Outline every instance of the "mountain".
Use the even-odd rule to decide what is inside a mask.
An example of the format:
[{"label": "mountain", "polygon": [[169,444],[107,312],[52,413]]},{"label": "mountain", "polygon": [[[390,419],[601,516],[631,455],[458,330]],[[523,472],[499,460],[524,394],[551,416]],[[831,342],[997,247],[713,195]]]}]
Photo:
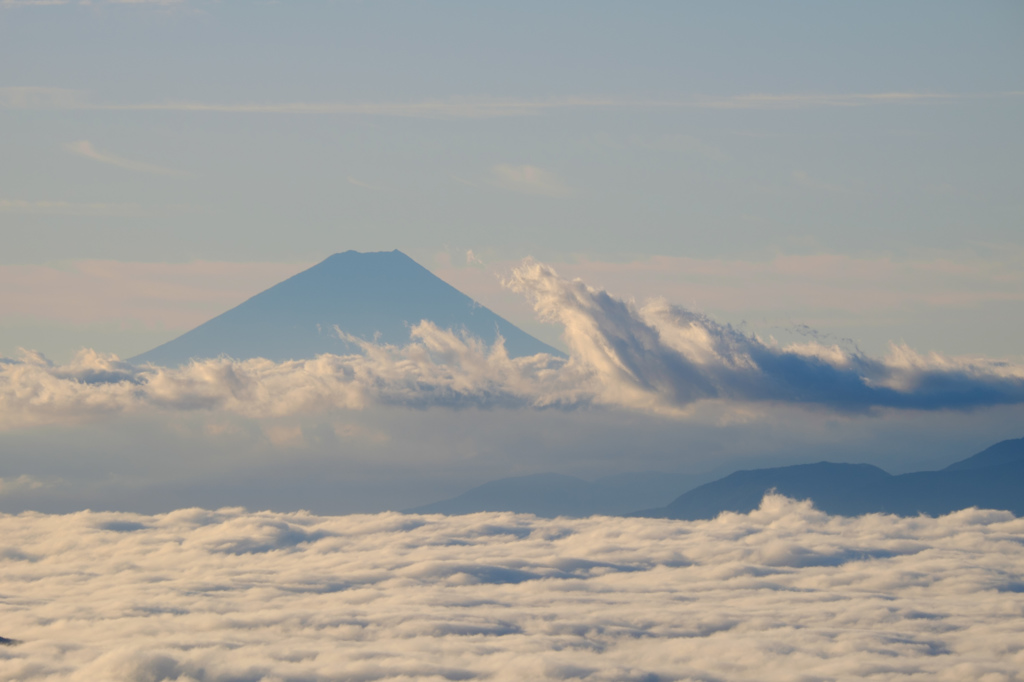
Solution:
[{"label": "mountain", "polygon": [[398,345],[408,344],[410,326],[427,319],[443,329],[464,330],[491,344],[500,333],[510,356],[517,357],[545,353],[561,356],[559,351],[534,338],[443,281],[398,250],[390,252],[361,253],[353,251],[335,254],[318,264],[258,294],[239,305],[164,344],[130,359],[131,362],[176,366],[195,358],[229,356],[238,359],[261,357],[277,361],[311,358],[323,353],[345,354],[359,351],[358,346],[340,339],[334,326],[355,337]]},{"label": "mountain", "polygon": [[1016,462],[1024,458],[1024,438],[1002,441],[964,460],[957,462],[946,467],[943,471],[961,471],[986,468],[991,466]]},{"label": "mountain", "polygon": [[453,515],[490,511],[506,511],[534,514],[541,517],[607,515],[622,515],[654,500],[670,501],[683,491],[708,479],[704,476],[653,472],[637,472],[604,477],[591,482],[576,477],[552,473],[546,473],[500,479],[483,484],[453,498],[407,510],[406,513],[439,513]]},{"label": "mountain", "polygon": [[1024,516],[1024,438],[1000,442],[975,455],[938,471],[915,472],[894,476],[873,465],[826,462],[740,471],[707,483],[707,476],[655,473],[632,473],[606,477],[590,482],[571,476],[549,473],[499,479],[474,488],[452,498],[405,511],[409,513],[466,514],[485,511],[511,511],[547,517],[603,514],[688,519],[710,519],[725,511],[746,513],[758,507],[765,493],[772,489],[791,498],[812,500],[816,508],[833,515],[852,516],[876,512],[910,516],[919,514],[940,515],[970,507],[1002,509]]},{"label": "mountain", "polygon": [[874,466],[863,464],[840,464],[825,462],[784,467],[740,471],[685,492],[666,506],[638,512],[634,515],[683,519],[710,519],[725,511],[745,513],[757,508],[765,492],[772,490],[795,499],[810,499],[817,508],[830,514],[850,516],[877,512],[911,516],[919,514],[940,515],[970,507],[1008,510],[1019,516],[1024,514],[1024,438],[1001,442],[973,456],[938,471],[915,472],[894,476]]}]

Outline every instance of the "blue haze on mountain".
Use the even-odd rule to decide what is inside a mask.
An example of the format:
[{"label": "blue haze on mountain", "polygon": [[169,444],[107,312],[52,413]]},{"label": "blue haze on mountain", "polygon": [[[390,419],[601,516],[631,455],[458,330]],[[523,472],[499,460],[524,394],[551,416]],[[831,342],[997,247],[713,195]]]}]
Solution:
[{"label": "blue haze on mountain", "polygon": [[518,357],[544,353],[563,355],[466,296],[396,249],[390,252],[361,253],[353,251],[335,254],[318,264],[258,294],[243,303],[164,344],[130,359],[134,362],[173,366],[187,363],[190,359],[228,356],[236,359],[265,358],[276,361],[311,358],[324,353],[343,354],[359,352],[359,345],[342,340],[335,328],[361,339],[399,345],[409,343],[411,326],[427,319],[443,329],[468,332],[490,344],[501,334],[510,357]]},{"label": "blue haze on mountain", "polygon": [[795,499],[810,499],[818,509],[833,515],[854,516],[876,512],[910,516],[919,514],[940,515],[971,507],[1007,510],[1019,516],[1024,515],[1024,438],[1000,442],[973,456],[938,471],[924,471],[893,476],[875,465],[826,462],[740,471],[709,482],[710,475],[671,474],[650,472],[613,475],[590,482],[571,476],[549,473],[498,479],[473,488],[456,497],[406,510],[410,513],[467,514],[488,511],[531,513],[541,517],[605,515],[625,515],[685,519],[710,519],[725,511],[746,513],[758,507],[765,493],[772,490]]},{"label": "blue haze on mountain", "polygon": [[877,467],[865,464],[820,463],[741,471],[685,492],[668,505],[636,513],[635,515],[694,520],[713,518],[724,511],[746,513],[758,507],[763,496],[769,489],[795,499],[810,499],[817,508],[830,514],[852,516],[875,512],[909,516],[920,514],[940,515],[971,507],[1006,510],[1020,516],[1024,515],[1024,438],[1000,442],[977,454],[938,471],[921,471],[894,476]]},{"label": "blue haze on mountain", "polygon": [[490,511],[506,511],[535,514],[542,517],[606,515],[622,515],[647,505],[670,502],[682,491],[707,480],[710,476],[651,472],[634,472],[603,477],[591,482],[576,477],[553,473],[546,473],[500,479],[475,487],[456,497],[407,510],[407,513],[437,513],[453,515]]},{"label": "blue haze on mountain", "polygon": [[956,462],[946,467],[943,471],[962,471],[980,469],[1006,464],[1012,464],[1024,458],[1024,438],[1002,441],[964,460]]}]

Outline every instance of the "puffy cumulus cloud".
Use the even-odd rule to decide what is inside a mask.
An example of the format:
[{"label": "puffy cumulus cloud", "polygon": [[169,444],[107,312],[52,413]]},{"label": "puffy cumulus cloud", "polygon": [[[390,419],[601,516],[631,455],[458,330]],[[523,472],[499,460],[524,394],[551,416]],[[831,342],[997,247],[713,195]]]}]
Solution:
[{"label": "puffy cumulus cloud", "polygon": [[543,355],[510,359],[500,339],[491,347],[475,338],[422,321],[412,327],[409,345],[381,345],[337,333],[360,348],[361,353],[277,363],[261,359],[238,361],[227,358],[197,360],[184,367],[135,366],[93,351],[82,351],[67,365],[55,365],[36,352],[0,362],[0,427],[52,422],[147,408],[182,410],[222,410],[258,419],[328,409],[360,409],[369,404],[409,406],[571,408],[595,404],[677,416],[692,414],[698,404],[713,401],[743,412],[756,403],[794,404],[855,413],[881,408],[962,409],[1024,402],[1024,368],[1004,362],[925,356],[899,345],[884,359],[814,342],[781,347],[658,299],[641,307],[575,280],[567,280],[543,264],[528,261],[514,271],[507,285],[529,297],[540,319],[562,324],[569,360]]},{"label": "puffy cumulus cloud", "polygon": [[568,281],[543,264],[528,261],[514,271],[507,285],[529,296],[540,318],[562,324],[571,355],[567,366],[593,378],[598,402],[673,412],[701,400],[718,399],[742,402],[767,401],[821,406],[840,411],[861,411],[873,408],[956,409],[1024,402],[1024,367],[1000,361],[951,359],[935,355],[923,356],[903,346],[893,346],[889,357],[878,359],[835,346],[810,343],[780,347],[716,322],[704,315],[656,299],[640,307],[576,280]]},{"label": "puffy cumulus cloud", "polygon": [[341,356],[325,354],[314,359],[277,363],[262,359],[238,361],[227,358],[199,360],[182,367],[137,366],[91,350],[80,351],[70,363],[57,366],[38,353],[23,353],[20,359],[0,362],[0,427],[6,428],[59,421],[71,421],[150,408],[177,410],[221,410],[257,419],[332,409],[361,409],[370,403],[416,407],[529,406],[575,405],[588,399],[568,374],[559,370],[562,361],[547,355],[510,359],[500,341],[490,348],[477,339],[443,330],[425,321],[413,327],[411,343],[405,346],[379,345],[346,336],[347,340],[359,345],[364,353]]},{"label": "puffy cumulus cloud", "polygon": [[621,518],[553,519],[498,513],[454,517],[387,514],[331,517],[224,509],[185,509],[158,516],[84,512],[59,517],[32,513],[0,517],[0,583],[3,636],[19,642],[0,649],[0,678],[7,680],[367,680],[790,680],[794,679],[1019,680],[1024,666],[1024,521],[1004,512],[965,510],[942,518],[829,517],[800,502],[768,495],[758,511],[700,522]]}]

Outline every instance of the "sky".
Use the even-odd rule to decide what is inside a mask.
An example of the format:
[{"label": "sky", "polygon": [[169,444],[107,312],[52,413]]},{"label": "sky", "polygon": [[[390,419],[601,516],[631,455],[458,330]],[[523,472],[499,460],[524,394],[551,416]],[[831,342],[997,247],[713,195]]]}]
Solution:
[{"label": "sky", "polygon": [[[0,2],[0,355],[4,362],[0,508],[72,511],[86,506],[153,513],[216,502],[282,510],[367,511],[424,504],[490,478],[549,470],[592,477],[629,470],[701,472],[824,459],[871,462],[894,472],[942,466],[1021,432],[1024,322],[1024,132],[1024,8],[1017,2],[700,3],[240,2]],[[136,374],[105,354],[128,358],[162,343],[337,251],[397,249],[524,329],[574,355],[587,376],[487,363],[467,350],[450,371],[416,366],[468,403],[430,404],[408,398],[402,380],[348,403],[349,384],[312,409],[309,394],[287,406],[224,394],[224,377],[247,376],[258,385],[318,375],[311,369],[204,366],[197,376]],[[652,328],[662,341],[633,347],[626,380],[599,362],[602,344],[620,329],[635,341]],[[717,367],[696,390],[676,357],[694,350],[682,332],[705,333]],[[800,368],[824,368],[872,388],[853,396],[794,382],[793,357]],[[425,337],[378,360],[400,364]],[[553,309],[539,293],[576,292]],[[737,370],[751,357],[759,381]],[[887,389],[911,395],[907,401],[880,398]]]}]

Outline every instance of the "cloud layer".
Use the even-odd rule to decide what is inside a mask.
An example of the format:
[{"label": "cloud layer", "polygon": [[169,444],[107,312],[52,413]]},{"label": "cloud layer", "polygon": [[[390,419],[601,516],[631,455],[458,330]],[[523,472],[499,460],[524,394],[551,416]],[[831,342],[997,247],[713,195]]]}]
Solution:
[{"label": "cloud layer", "polygon": [[1019,680],[1024,666],[1021,625],[1024,608],[1024,521],[1004,512],[966,510],[943,518],[828,517],[806,504],[771,495],[750,515],[727,514],[714,521],[696,522],[597,517],[575,520],[495,513],[458,517],[387,514],[339,517],[189,508],[157,516],[83,512],[59,517],[32,513],[0,517],[0,635],[21,642],[0,648],[0,679],[89,681],[364,680],[792,680],[798,672],[808,679],[963,680]]},{"label": "cloud layer", "polygon": [[423,321],[412,327],[410,343],[404,346],[380,345],[339,334],[362,348],[362,353],[279,363],[263,360],[205,359],[181,368],[138,367],[92,351],[83,351],[68,365],[54,365],[38,354],[26,353],[19,359],[0,361],[0,426],[8,428],[148,408],[180,410],[221,410],[256,418],[330,409],[360,409],[370,404],[410,406],[570,408],[599,405],[685,417],[699,402],[716,401],[734,405],[781,403],[855,413],[884,408],[927,410],[964,409],[1024,402],[1024,368],[1006,362],[925,356],[898,345],[884,359],[814,342],[780,347],[664,301],[654,301],[640,307],[575,280],[562,279],[549,267],[529,260],[513,272],[508,286],[530,298],[540,319],[561,324],[570,353],[568,361],[545,355],[510,359],[500,341],[490,348],[476,338]]}]

